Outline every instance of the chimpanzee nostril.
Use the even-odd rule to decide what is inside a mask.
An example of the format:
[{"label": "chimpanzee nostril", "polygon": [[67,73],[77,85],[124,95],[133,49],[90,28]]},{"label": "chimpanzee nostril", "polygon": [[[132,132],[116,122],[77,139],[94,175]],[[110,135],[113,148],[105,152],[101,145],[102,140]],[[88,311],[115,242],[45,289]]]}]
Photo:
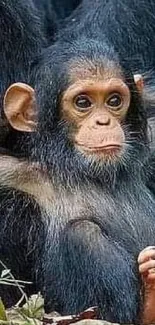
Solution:
[{"label": "chimpanzee nostril", "polygon": [[110,118],[108,117],[106,118],[96,120],[96,124],[99,126],[104,126],[105,124],[105,126],[110,124]]}]

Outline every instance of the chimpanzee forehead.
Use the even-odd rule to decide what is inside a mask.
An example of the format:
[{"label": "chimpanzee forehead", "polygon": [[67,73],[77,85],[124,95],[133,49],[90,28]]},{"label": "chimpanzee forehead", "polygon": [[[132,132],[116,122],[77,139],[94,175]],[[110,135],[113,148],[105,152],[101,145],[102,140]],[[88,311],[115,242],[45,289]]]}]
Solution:
[{"label": "chimpanzee forehead", "polygon": [[123,73],[120,67],[116,62],[105,59],[101,62],[95,62],[88,60],[79,59],[70,62],[68,71],[70,72],[68,74],[69,78],[69,82],[73,83],[77,81],[89,79],[96,80],[94,79],[101,80],[105,80],[103,81],[113,78],[119,78],[123,80]]}]

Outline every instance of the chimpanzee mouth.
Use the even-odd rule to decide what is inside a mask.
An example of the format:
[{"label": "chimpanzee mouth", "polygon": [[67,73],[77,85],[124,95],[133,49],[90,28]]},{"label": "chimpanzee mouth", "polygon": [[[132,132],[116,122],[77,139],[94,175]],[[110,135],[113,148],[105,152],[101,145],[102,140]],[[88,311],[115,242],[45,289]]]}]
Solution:
[{"label": "chimpanzee mouth", "polygon": [[106,154],[115,154],[121,151],[122,146],[118,145],[114,145],[114,144],[112,145],[103,146],[95,147],[86,147],[82,146],[83,151],[85,151],[91,153],[96,153],[101,154],[99,153]]},{"label": "chimpanzee mouth", "polygon": [[91,159],[94,158],[95,160],[108,161],[112,161],[120,159],[123,153],[123,145],[119,145],[111,144],[111,145],[95,147],[78,146],[78,151],[79,151],[85,155],[83,156],[86,156]]}]

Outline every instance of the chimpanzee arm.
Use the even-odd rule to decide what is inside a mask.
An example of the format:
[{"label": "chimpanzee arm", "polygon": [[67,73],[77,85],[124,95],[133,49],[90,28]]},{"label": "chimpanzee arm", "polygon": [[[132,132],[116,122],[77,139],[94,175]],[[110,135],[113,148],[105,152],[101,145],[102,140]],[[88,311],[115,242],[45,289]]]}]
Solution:
[{"label": "chimpanzee arm", "polygon": [[60,235],[59,243],[53,244],[50,232],[46,246],[46,250],[44,254],[47,258],[46,262],[45,283],[45,293],[46,303],[50,310],[54,308],[64,314],[68,313],[73,313],[81,311],[89,306],[98,306],[100,310],[100,317],[115,322],[116,320],[121,323],[125,321],[130,323],[134,322],[139,312],[140,302],[140,286],[137,278],[135,274],[137,271],[136,263],[127,251],[117,243],[102,233],[100,229],[94,222],[83,220],[77,221],[75,220],[66,226]]}]

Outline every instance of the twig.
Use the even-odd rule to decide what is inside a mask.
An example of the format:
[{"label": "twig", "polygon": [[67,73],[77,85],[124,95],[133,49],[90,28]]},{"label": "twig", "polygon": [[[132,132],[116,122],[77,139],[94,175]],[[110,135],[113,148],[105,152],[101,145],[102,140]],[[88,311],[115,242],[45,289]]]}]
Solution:
[{"label": "twig", "polygon": [[[26,294],[25,293],[22,288],[24,286],[19,285],[18,280],[16,280],[10,270],[9,271],[7,267],[0,259],[0,264],[2,265],[4,269],[8,270],[8,273],[13,281],[14,281],[15,285],[13,284],[9,284],[8,282],[8,285],[16,286],[20,292],[22,296],[15,306],[16,307],[18,307],[21,302],[25,299],[27,304],[28,304],[29,307],[29,305],[28,298]],[[21,284],[21,281],[20,282]],[[4,282],[3,283],[4,285]]]}]

